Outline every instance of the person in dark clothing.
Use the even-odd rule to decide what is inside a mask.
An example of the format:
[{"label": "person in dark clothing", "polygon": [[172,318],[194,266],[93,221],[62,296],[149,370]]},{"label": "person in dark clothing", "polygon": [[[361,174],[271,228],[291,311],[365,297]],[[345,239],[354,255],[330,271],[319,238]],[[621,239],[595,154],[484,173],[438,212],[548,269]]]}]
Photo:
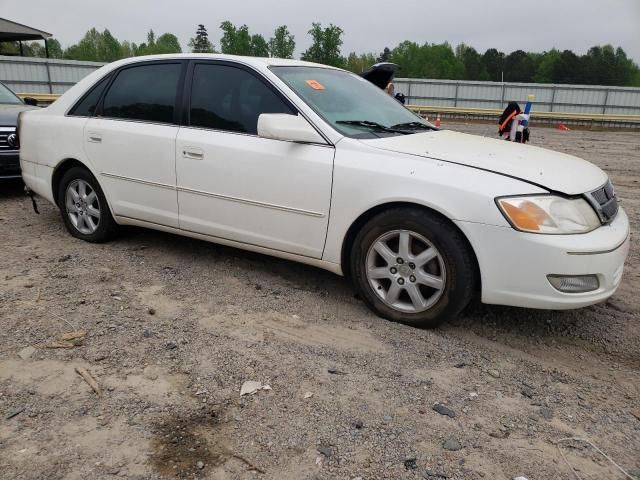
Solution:
[{"label": "person in dark clothing", "polygon": [[513,118],[517,115],[521,113],[521,108],[517,102],[509,102],[507,106],[503,112],[499,120],[499,136],[504,136],[502,135],[507,134],[507,139],[512,126]]},{"label": "person in dark clothing", "polygon": [[[527,127],[521,132],[514,128],[514,122],[520,122],[522,111],[518,103],[513,101],[508,103],[499,120],[499,137],[506,135],[506,140],[514,141],[518,143],[526,143],[529,139],[529,131]],[[515,127],[517,127],[517,123],[516,123]]]}]

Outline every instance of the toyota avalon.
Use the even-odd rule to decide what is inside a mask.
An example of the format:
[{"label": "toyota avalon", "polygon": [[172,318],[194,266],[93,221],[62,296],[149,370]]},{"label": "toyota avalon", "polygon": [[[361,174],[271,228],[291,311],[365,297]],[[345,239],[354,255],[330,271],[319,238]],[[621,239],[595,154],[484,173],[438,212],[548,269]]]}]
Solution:
[{"label": "toyota avalon", "polygon": [[572,309],[602,302],[618,288],[629,247],[629,223],[606,173],[586,160],[544,149],[436,129],[362,77],[334,68],[300,61],[218,55],[189,54],[131,58],[109,64],[89,75],[46,109],[22,113],[19,121],[20,161],[26,187],[60,208],[62,220],[71,235],[91,243],[109,240],[121,224],[142,226],[306,263],[349,277],[365,303],[382,318],[430,328],[459,313],[476,293],[486,303],[545,309]]}]

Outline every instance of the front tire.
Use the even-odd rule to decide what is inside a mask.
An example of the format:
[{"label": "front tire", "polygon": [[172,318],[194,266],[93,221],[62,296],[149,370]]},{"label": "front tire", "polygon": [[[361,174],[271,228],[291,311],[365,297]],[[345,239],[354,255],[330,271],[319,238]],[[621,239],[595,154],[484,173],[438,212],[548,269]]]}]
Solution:
[{"label": "front tire", "polygon": [[102,243],[113,237],[117,230],[117,226],[111,214],[104,194],[97,181],[89,171],[80,167],[73,167],[64,174],[60,182],[58,192],[58,204],[60,208],[63,221],[70,234],[75,237],[93,243]]},{"label": "front tire", "polygon": [[380,213],[366,223],[355,238],[351,254],[351,270],[355,288],[368,306],[381,317],[413,326],[427,328],[433,328],[456,316],[467,306],[473,295],[476,284],[476,264],[469,246],[462,234],[447,220],[433,213],[413,208],[394,208]]}]

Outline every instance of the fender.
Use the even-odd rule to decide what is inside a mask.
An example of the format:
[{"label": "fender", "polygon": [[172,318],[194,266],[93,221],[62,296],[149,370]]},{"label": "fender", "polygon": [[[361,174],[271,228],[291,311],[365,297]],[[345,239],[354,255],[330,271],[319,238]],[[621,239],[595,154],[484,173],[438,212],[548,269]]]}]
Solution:
[{"label": "fender", "polygon": [[60,208],[63,208],[58,204],[57,191],[59,187],[59,183],[63,176],[70,168],[77,167],[85,168],[92,176],[102,191],[107,203],[107,205],[112,216],[115,220],[116,215],[112,207],[112,203],[107,192],[99,179],[100,175],[96,173],[94,169],[87,164],[74,158],[66,158],[59,161],[53,169],[52,172],[50,184],[51,188],[53,203]]}]

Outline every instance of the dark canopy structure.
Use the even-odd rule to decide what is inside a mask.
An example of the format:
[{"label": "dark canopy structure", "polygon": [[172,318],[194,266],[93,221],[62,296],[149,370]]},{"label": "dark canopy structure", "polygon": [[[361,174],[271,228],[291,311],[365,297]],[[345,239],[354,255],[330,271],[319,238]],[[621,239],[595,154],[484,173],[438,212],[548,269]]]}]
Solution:
[{"label": "dark canopy structure", "polygon": [[49,56],[47,41],[48,38],[53,37],[50,33],[40,30],[15,22],[8,20],[4,18],[0,18],[0,42],[19,42],[20,50],[20,54],[23,55],[22,46],[22,42],[32,40],[44,40],[45,44],[45,48],[47,59]]}]

